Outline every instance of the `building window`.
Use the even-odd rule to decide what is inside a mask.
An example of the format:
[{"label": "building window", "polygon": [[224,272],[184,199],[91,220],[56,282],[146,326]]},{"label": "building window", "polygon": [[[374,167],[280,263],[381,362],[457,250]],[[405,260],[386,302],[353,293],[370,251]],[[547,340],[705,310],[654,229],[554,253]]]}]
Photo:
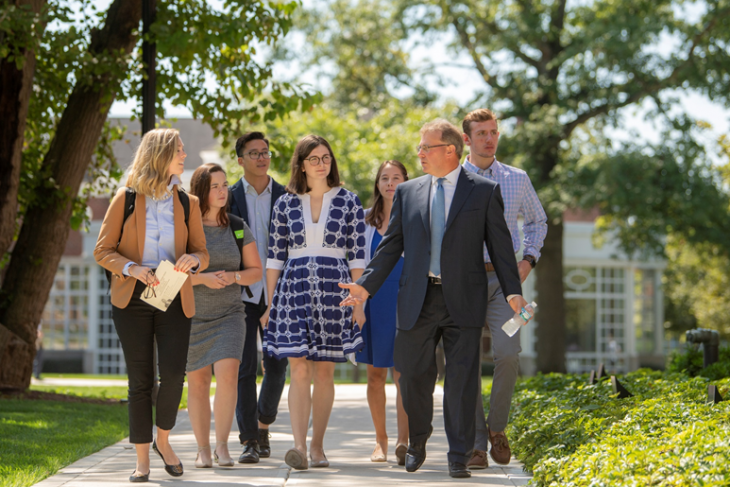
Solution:
[{"label": "building window", "polygon": [[634,311],[633,315],[634,325],[634,329],[636,336],[636,348],[638,353],[643,354],[652,354],[655,352],[656,294],[656,271],[653,269],[636,269],[634,272]]},{"label": "building window", "polygon": [[44,348],[51,350],[76,350],[88,348],[88,326],[89,322],[88,309],[88,293],[89,265],[81,265],[61,264],[58,268],[51,292],[42,316],[42,326],[44,334]]},{"label": "building window", "polygon": [[596,308],[596,300],[592,299],[567,299],[566,304],[567,352],[596,352],[596,321],[597,317]]},{"label": "building window", "polygon": [[602,267],[568,267],[564,268],[565,296],[566,300],[567,362],[568,371],[574,373],[584,373],[597,368],[602,362],[610,372],[625,372],[628,366],[625,346],[626,282],[627,275],[624,268]]},{"label": "building window", "polygon": [[126,367],[120,342],[113,323],[112,316],[112,307],[108,290],[109,286],[103,269],[99,268],[97,275],[98,282],[96,299],[98,304],[97,320],[96,324],[97,328],[97,340],[95,352],[95,372],[101,374],[126,374]]}]

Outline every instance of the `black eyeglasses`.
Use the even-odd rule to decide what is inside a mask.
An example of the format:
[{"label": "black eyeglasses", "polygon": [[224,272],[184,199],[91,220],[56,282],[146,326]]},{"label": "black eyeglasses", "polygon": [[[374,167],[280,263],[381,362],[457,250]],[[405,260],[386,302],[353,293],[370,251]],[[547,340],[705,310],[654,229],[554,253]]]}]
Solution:
[{"label": "black eyeglasses", "polygon": [[329,165],[332,161],[332,157],[330,155],[326,155],[321,158],[317,156],[313,156],[303,160],[310,162],[309,163],[313,166],[318,166],[321,164],[325,164]]},{"label": "black eyeglasses", "polygon": [[[152,297],[156,298],[156,292],[154,287],[150,284],[148,284],[144,291],[143,296],[146,299],[151,299]],[[150,270],[149,270],[147,274],[148,278],[151,276],[153,280],[153,282],[152,280],[153,284],[156,279],[154,271]]]},{"label": "black eyeglasses", "polygon": [[271,159],[272,155],[273,157],[273,152],[269,151],[257,152],[259,151],[252,151],[247,153],[250,159],[255,160],[257,160],[261,158],[267,159]]}]

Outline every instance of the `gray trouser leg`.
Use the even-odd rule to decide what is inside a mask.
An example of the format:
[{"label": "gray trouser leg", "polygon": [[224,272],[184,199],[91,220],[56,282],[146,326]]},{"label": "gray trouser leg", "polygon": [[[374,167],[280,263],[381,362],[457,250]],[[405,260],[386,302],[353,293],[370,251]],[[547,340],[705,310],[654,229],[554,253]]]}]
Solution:
[{"label": "gray trouser leg", "polygon": [[[497,432],[504,431],[507,425],[512,396],[519,370],[520,336],[520,330],[511,338],[501,329],[502,325],[515,314],[505,299],[495,272],[488,272],[489,300],[486,320],[492,336],[492,348],[495,365],[493,381],[490,399],[490,411],[486,422],[491,430]],[[485,434],[481,434],[478,422],[475,448],[486,451],[487,439]]]}]

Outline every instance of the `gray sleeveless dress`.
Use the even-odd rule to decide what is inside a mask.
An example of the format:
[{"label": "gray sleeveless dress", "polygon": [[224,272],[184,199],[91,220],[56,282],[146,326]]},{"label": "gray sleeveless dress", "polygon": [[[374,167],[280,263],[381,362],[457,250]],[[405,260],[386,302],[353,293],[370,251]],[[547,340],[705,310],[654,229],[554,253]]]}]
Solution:
[{"label": "gray sleeveless dress", "polygon": [[[195,285],[194,290],[196,313],[192,320],[191,332],[186,371],[195,371],[226,358],[241,360],[245,337],[245,309],[241,299],[241,287],[237,285],[230,285],[220,289],[211,289],[203,285]],[[218,227],[204,226],[206,246],[210,256],[209,267],[203,272],[213,272],[221,270],[230,271],[239,269],[241,257],[231,229],[227,227]],[[252,232],[244,222],[244,246],[254,241]]]}]

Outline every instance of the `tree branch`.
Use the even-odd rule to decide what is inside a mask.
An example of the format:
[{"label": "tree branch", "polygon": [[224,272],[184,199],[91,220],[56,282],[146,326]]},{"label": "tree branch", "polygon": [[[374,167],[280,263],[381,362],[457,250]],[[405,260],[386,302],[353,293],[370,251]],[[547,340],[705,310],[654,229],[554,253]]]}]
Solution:
[{"label": "tree branch", "polygon": [[[675,67],[670,75],[661,80],[655,80],[651,83],[644,84],[642,88],[630,95],[627,99],[620,103],[613,103],[609,102],[581,114],[574,120],[564,125],[564,137],[567,138],[576,127],[597,116],[605,114],[611,110],[621,108],[653,94],[674,84],[685,69],[691,66],[693,62],[695,51],[699,43],[712,29],[716,25],[718,20],[730,15],[730,8],[728,8],[713,17],[703,30],[693,37],[686,59]],[[629,91],[629,88],[638,86],[636,82],[629,82],[618,88],[620,92]],[[615,91],[614,87],[611,91]]]},{"label": "tree branch", "polygon": [[552,16],[551,23],[558,33],[562,32],[564,27],[564,23],[566,7],[567,0],[560,0],[558,7],[554,15]]},{"label": "tree branch", "polygon": [[[566,4],[567,0],[560,0],[556,7],[553,11],[551,17],[551,26],[547,38],[548,39],[544,46],[542,63],[546,72],[548,71],[547,67],[564,49],[561,43],[561,34],[564,28],[564,24]],[[556,66],[549,70],[551,79],[557,79],[559,68]]]},{"label": "tree branch", "polygon": [[507,49],[524,62],[529,65],[537,69],[541,74],[544,70],[541,62],[527,55],[520,50],[519,43],[506,32],[498,27],[495,23],[485,19],[479,19],[484,29],[497,35],[502,37]]},{"label": "tree branch", "polygon": [[463,46],[468,50],[477,69],[487,85],[492,86],[492,77],[482,62],[479,55],[464,26],[460,24],[458,17],[452,17],[452,22],[461,40]]},{"label": "tree branch", "polygon": [[608,103],[599,106],[580,115],[573,121],[564,125],[563,137],[567,139],[575,128],[593,118],[607,113],[611,110],[621,108],[637,101],[646,96],[650,93],[650,90],[640,90],[627,98],[627,99],[620,103]]}]

